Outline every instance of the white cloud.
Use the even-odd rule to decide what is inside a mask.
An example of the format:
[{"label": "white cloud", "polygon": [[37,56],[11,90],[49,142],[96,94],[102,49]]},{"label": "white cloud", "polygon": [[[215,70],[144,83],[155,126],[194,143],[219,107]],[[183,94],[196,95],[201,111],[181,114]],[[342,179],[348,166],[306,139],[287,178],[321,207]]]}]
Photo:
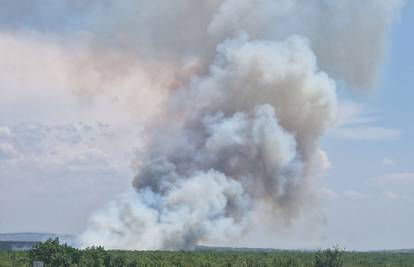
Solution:
[{"label": "white cloud", "polygon": [[378,112],[371,111],[359,104],[350,102],[344,102],[339,105],[336,127],[329,133],[334,137],[339,139],[356,140],[370,140],[374,141],[385,140],[397,140],[401,138],[402,132],[400,129],[391,128],[374,125],[378,120],[379,115]]},{"label": "white cloud", "polygon": [[413,199],[409,196],[412,196],[414,192],[414,172],[397,172],[393,173],[388,173],[371,178],[371,184],[379,191],[377,192],[382,192],[383,196],[387,199],[391,200],[406,201],[410,201]]},{"label": "white cloud", "polygon": [[[130,183],[133,174],[130,165],[132,159],[134,146],[131,142],[132,138],[126,135],[137,135],[137,128],[131,127],[130,132],[126,133],[103,123],[86,123],[80,122],[55,125],[48,125],[36,123],[24,123],[13,126],[0,128],[0,214],[3,230],[8,231],[25,229],[29,226],[24,218],[32,214],[30,225],[37,231],[59,229],[58,231],[75,232],[81,229],[87,217],[94,209],[130,187]],[[53,220],[48,220],[51,214],[58,214],[62,209],[66,213]],[[66,222],[72,220],[71,224]],[[9,205],[4,203],[14,203]]]},{"label": "white cloud", "polygon": [[321,193],[323,198],[332,199],[337,199],[339,198],[339,194],[331,189],[326,187],[322,187],[321,189]]},{"label": "white cloud", "polygon": [[412,199],[409,196],[402,194],[397,193],[393,191],[387,190],[383,192],[384,197],[385,197],[391,200],[400,200],[409,201]]},{"label": "white cloud", "polygon": [[369,196],[368,194],[353,190],[348,190],[343,193],[344,196],[355,200],[360,200],[369,198]]},{"label": "white cloud", "polygon": [[374,180],[383,184],[414,184],[414,172],[400,172],[398,173],[392,173],[386,174],[379,176],[375,177]]},{"label": "white cloud", "polygon": [[385,197],[393,200],[396,200],[400,198],[400,196],[396,193],[392,191],[384,191],[383,193]]},{"label": "white cloud", "polygon": [[337,127],[344,126],[355,125],[366,124],[371,123],[376,121],[376,113],[371,111],[366,110],[366,108],[360,104],[352,102],[346,101],[341,101],[338,106],[338,112],[336,124]]},{"label": "white cloud", "polygon": [[10,129],[7,127],[0,127],[0,138],[8,138],[12,136]]},{"label": "white cloud", "polygon": [[381,161],[381,163],[385,166],[395,166],[397,164],[396,160],[388,158],[383,158]]},{"label": "white cloud", "polygon": [[[7,167],[3,162],[3,168],[12,167],[16,165],[29,166],[34,166],[46,172],[56,169],[63,171],[89,171],[96,170],[96,172],[102,171],[111,172],[117,171],[117,166],[121,165],[128,169],[130,162],[124,160],[128,153],[132,153],[132,146],[123,145],[123,135],[117,132],[108,125],[100,123],[91,124],[79,123],[73,123],[57,125],[47,125],[36,123],[23,123],[7,129],[8,129],[8,135],[14,138],[4,138],[0,140],[0,158],[8,159],[19,155],[18,161]],[[132,127],[131,131],[135,131]]]},{"label": "white cloud", "polygon": [[401,130],[397,129],[369,126],[357,126],[353,127],[348,127],[338,128],[333,131],[333,135],[339,139],[360,140],[377,140],[375,141],[384,140],[396,140],[400,139],[401,135]]},{"label": "white cloud", "polygon": [[0,160],[12,159],[13,158],[16,156],[17,156],[17,152],[12,145],[5,143],[0,143]]},{"label": "white cloud", "polygon": [[46,170],[52,170],[56,169],[63,173],[63,171],[76,174],[81,173],[90,173],[93,175],[98,175],[107,172],[109,173],[118,171],[112,164],[110,156],[99,148],[81,143],[72,145],[64,144],[60,144],[51,148],[43,154],[36,157],[35,159],[39,166]]},{"label": "white cloud", "polygon": [[324,170],[331,169],[332,167],[332,163],[329,159],[329,158],[327,154],[324,150],[320,150],[319,152],[320,154],[320,158],[323,171]]}]

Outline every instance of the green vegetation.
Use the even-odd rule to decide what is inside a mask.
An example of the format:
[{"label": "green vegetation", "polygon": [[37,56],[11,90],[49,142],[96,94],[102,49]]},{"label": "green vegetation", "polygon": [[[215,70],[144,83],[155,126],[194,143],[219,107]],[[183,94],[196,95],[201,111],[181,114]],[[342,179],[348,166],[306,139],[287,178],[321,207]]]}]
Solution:
[{"label": "green vegetation", "polygon": [[351,267],[370,266],[375,267],[414,266],[414,253],[380,252],[361,253],[357,252],[346,252],[337,248],[312,252],[288,251],[220,251],[207,249],[196,251],[145,251],[107,251],[102,247],[93,247],[81,250],[60,243],[57,239],[35,244],[30,251],[0,251],[0,267],[28,267],[33,260],[43,261],[46,267],[116,267],[159,266],[163,267],[176,266],[188,267],[193,266],[221,266],[225,267],[234,266],[261,266],[319,267]]}]

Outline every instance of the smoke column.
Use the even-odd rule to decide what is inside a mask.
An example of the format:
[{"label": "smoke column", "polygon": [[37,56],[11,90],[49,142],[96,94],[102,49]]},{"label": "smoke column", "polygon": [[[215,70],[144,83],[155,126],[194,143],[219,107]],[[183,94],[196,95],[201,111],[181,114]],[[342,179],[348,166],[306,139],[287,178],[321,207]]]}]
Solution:
[{"label": "smoke column", "polygon": [[316,193],[315,179],[323,170],[328,158],[318,145],[320,138],[335,121],[337,102],[335,80],[355,90],[367,90],[374,87],[392,21],[403,3],[389,0],[337,1],[308,0],[304,1],[280,0],[208,0],[203,1],[185,0],[170,1],[158,0],[110,1],[107,6],[91,1],[95,15],[94,36],[89,41],[90,46],[74,65],[85,66],[95,74],[73,71],[73,79],[78,82],[77,91],[81,96],[93,97],[113,89],[132,69],[140,74],[133,84],[135,90],[150,91],[160,108],[146,120],[143,135],[145,142],[134,163],[137,173],[133,181],[133,190],[115,200],[92,216],[88,228],[80,237],[82,245],[103,245],[110,248],[127,249],[190,249],[200,242],[232,240],[242,236],[257,225],[258,218],[273,226],[272,232],[281,227],[288,227],[306,209],[312,209]]}]

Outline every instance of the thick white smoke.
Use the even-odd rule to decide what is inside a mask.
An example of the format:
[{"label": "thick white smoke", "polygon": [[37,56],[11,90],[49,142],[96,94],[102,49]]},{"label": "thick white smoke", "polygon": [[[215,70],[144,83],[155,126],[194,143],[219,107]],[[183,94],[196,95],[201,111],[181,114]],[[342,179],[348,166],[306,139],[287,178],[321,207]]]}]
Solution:
[{"label": "thick white smoke", "polygon": [[[144,131],[145,145],[139,153],[135,164],[137,171],[132,190],[93,215],[89,227],[80,238],[83,245],[97,244],[112,248],[145,249],[167,249],[190,248],[201,242],[231,240],[243,235],[253,228],[257,215],[273,225],[288,225],[299,216],[305,207],[312,208],[314,178],[322,171],[326,157],[318,144],[320,138],[333,123],[336,116],[336,93],[334,77],[354,88],[369,88],[374,85],[390,25],[401,4],[400,1],[380,0],[353,1],[233,0],[190,1],[178,0],[174,2],[141,0],[128,2],[113,2],[110,7],[100,6],[96,17],[104,17],[111,12],[124,15],[106,22],[101,33],[91,42],[93,51],[115,51],[117,65],[128,70],[131,64],[143,71],[146,83],[136,83],[137,90],[146,90],[150,80],[157,85],[150,89],[162,92],[161,110],[147,124]],[[111,73],[113,57],[103,57],[98,53],[92,53],[85,59],[100,73]],[[82,84],[87,84],[89,97],[96,93],[87,76],[83,79],[77,79]],[[117,82],[104,80],[99,88],[109,89]]]}]

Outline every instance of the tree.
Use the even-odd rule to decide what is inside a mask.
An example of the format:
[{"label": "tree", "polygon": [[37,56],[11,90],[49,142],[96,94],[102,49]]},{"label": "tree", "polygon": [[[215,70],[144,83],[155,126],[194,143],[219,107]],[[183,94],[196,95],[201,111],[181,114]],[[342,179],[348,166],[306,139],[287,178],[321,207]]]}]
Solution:
[{"label": "tree", "polygon": [[315,257],[314,260],[314,267],[340,267],[344,266],[344,260],[343,251],[338,247],[334,247],[334,249],[328,249],[323,251],[319,251]]},{"label": "tree", "polygon": [[43,261],[46,267],[69,267],[78,264],[80,259],[80,254],[81,254],[79,250],[71,247],[66,244],[60,244],[58,238],[54,239],[50,239],[44,242],[36,243],[33,247],[29,252],[29,257],[31,261]]},{"label": "tree", "polygon": [[119,256],[115,257],[114,257],[111,264],[111,267],[123,267],[127,264],[126,263],[125,257]]},{"label": "tree", "polygon": [[107,253],[104,249],[104,248],[100,246],[96,247],[92,246],[93,247],[89,247],[84,250],[81,258],[80,265],[86,267],[110,267],[106,264],[109,264],[110,260]]},{"label": "tree", "polygon": [[128,262],[126,266],[129,267],[138,267],[139,265],[138,261],[134,260],[130,261],[129,264]]}]

